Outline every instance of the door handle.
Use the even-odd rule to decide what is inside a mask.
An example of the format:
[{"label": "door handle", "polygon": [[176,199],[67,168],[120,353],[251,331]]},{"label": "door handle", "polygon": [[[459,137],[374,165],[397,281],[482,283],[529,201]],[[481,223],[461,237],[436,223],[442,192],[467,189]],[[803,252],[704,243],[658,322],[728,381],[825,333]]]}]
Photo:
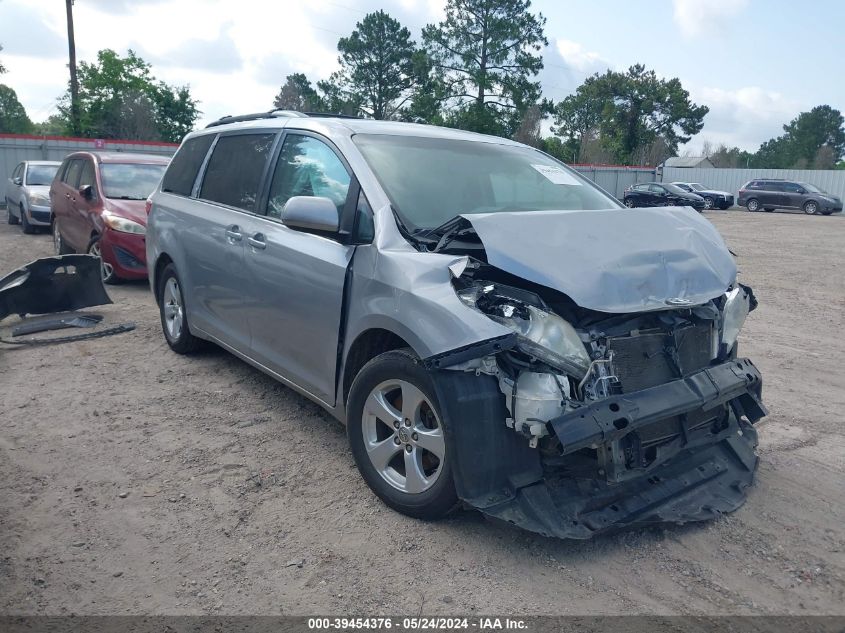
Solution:
[{"label": "door handle", "polygon": [[265,237],[262,233],[257,233],[252,236],[247,238],[248,243],[255,249],[262,250],[266,248],[266,244]]},{"label": "door handle", "polygon": [[230,242],[238,242],[242,240],[242,233],[240,232],[240,228],[236,225],[232,225],[227,228],[225,232],[226,236]]}]

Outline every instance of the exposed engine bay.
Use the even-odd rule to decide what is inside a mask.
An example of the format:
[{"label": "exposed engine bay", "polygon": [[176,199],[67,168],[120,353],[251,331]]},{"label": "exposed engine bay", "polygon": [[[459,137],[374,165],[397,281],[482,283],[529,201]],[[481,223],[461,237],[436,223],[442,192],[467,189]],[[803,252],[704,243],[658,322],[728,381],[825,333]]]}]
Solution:
[{"label": "exposed engine bay", "polygon": [[[491,348],[480,346],[474,359],[466,349],[452,359],[439,358],[436,367],[493,377],[504,399],[505,426],[534,452],[551,497],[540,503],[559,508],[581,498],[570,510],[581,517],[568,525],[557,518],[531,528],[532,520],[513,520],[513,507],[500,516],[545,534],[580,538],[612,525],[652,520],[635,511],[624,520],[621,499],[630,494],[630,485],[665,481],[658,473],[721,444],[743,442],[747,448],[745,473],[728,485],[735,491],[749,485],[756,465],[756,434],[750,426],[767,413],[761,402],[761,378],[750,360],[737,358],[737,336],[747,314],[758,305],[750,288],[736,283],[721,296],[701,305],[687,305],[679,299],[662,310],[616,315],[581,308],[560,292],[519,279],[481,261],[471,259],[459,275],[453,277],[453,286],[462,302],[512,330],[514,334]],[[699,489],[695,509],[658,520],[693,521],[737,508],[745,498],[718,493],[711,500]],[[611,519],[590,521],[581,515],[586,508],[600,508],[602,494],[613,500]],[[702,487],[683,476],[679,490]],[[730,466],[709,464],[717,473],[728,474]],[[545,513],[532,503],[533,511],[520,510],[521,514]],[[653,499],[644,505],[657,511],[658,504]],[[697,473],[707,472],[707,466],[699,463]]]}]

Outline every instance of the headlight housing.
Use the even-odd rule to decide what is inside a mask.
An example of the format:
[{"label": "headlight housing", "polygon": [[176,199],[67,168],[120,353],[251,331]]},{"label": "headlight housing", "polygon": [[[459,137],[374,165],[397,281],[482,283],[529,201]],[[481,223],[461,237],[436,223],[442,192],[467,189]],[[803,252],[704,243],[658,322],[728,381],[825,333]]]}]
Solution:
[{"label": "headlight housing", "polygon": [[482,311],[493,320],[504,325],[518,334],[517,349],[578,379],[582,378],[588,371],[591,361],[584,345],[575,329],[569,322],[557,315],[510,297],[502,296],[489,301],[495,296],[495,284],[483,288],[473,287],[457,293],[464,303]]},{"label": "headlight housing", "polygon": [[103,211],[102,216],[104,223],[113,230],[125,233],[146,235],[146,228],[144,225],[107,211]]},{"label": "headlight housing", "polygon": [[725,347],[726,351],[730,351],[736,343],[740,331],[752,307],[752,300],[750,292],[743,286],[740,285],[727,292],[722,314],[721,342]]},{"label": "headlight housing", "polygon": [[29,204],[33,206],[49,206],[50,202],[49,197],[43,194],[30,194],[29,199]]}]

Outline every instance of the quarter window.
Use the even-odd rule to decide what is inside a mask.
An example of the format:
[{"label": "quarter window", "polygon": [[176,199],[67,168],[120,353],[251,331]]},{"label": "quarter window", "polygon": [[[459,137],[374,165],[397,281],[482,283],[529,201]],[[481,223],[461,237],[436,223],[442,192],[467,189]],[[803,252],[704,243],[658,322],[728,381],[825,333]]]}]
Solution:
[{"label": "quarter window", "polygon": [[214,134],[207,134],[188,139],[175,155],[162,181],[162,191],[190,197],[199,170],[215,136]]},{"label": "quarter window", "polygon": [[261,178],[273,144],[275,134],[250,134],[223,136],[219,138],[209,161],[203,180],[200,197],[207,200],[242,209],[251,212],[255,211]]},{"label": "quarter window", "polygon": [[346,200],[351,178],[344,165],[330,147],[321,141],[309,136],[294,134],[287,134],[274,173],[269,195],[267,216],[279,218],[285,205],[289,199],[296,196],[325,197],[330,199],[341,213]]}]

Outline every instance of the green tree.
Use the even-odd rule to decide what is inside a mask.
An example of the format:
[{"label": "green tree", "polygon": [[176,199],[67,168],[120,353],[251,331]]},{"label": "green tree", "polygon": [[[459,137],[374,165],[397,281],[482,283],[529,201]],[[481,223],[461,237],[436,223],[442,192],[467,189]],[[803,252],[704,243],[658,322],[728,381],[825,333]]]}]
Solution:
[{"label": "green tree", "polygon": [[540,86],[535,77],[543,67],[541,51],[548,43],[544,35],[545,17],[530,12],[531,0],[447,0],[446,19],[437,25],[427,25],[423,31],[423,41],[437,71],[442,75],[451,108],[447,121],[450,125],[481,132],[510,136],[519,128],[522,114],[540,99]]},{"label": "green tree", "polygon": [[26,112],[23,106],[18,99],[16,92],[12,88],[0,83],[0,133],[13,133],[24,134],[32,132],[33,125]]},{"label": "green tree", "polygon": [[318,94],[305,74],[301,73],[294,73],[288,75],[273,103],[274,108],[286,110],[293,110],[303,112],[315,112],[322,111],[323,105]]},{"label": "green tree", "polygon": [[[2,63],[1,61],[0,64],[0,74],[3,74],[7,72],[6,69]],[[3,48],[2,44],[1,46],[0,44],[0,52],[2,52]]]},{"label": "green tree", "polygon": [[[130,49],[124,58],[111,49],[99,51],[96,63],[81,62],[78,71],[79,84],[80,124],[82,136],[92,138],[121,138],[178,142],[192,128],[198,116],[197,101],[192,98],[188,87],[174,87],[155,79],[151,72],[151,66]],[[70,96],[69,91],[59,101],[59,111],[66,120],[70,120]]]},{"label": "green tree", "polygon": [[37,122],[33,124],[33,133],[38,135],[47,136],[60,136],[66,134],[67,130],[67,121],[60,115],[53,114],[44,121],[42,122]]},{"label": "green tree", "polygon": [[350,36],[341,38],[338,43],[340,69],[334,76],[343,91],[356,96],[363,114],[378,120],[394,118],[412,97],[412,88],[416,83],[414,56],[417,48],[411,38],[410,31],[384,11],[380,10],[368,14],[358,23]]},{"label": "green tree", "polygon": [[843,117],[840,111],[827,105],[820,105],[807,112],[802,112],[788,124],[783,126],[784,134],[763,143],[756,154],[756,161],[761,167],[774,168],[832,168],[836,161],[845,154],[845,129],[843,129]]},{"label": "green tree", "polygon": [[649,71],[642,65],[631,66],[626,73],[611,71],[591,76],[577,89],[576,93],[559,104],[555,112],[556,133],[578,144],[587,132],[598,129],[598,137],[602,147],[610,152],[615,162],[626,164],[641,164],[654,159],[658,154],[676,154],[679,145],[686,142],[703,127],[703,119],[709,110],[706,106],[693,104],[678,78],[666,80],[657,77],[654,71]]}]

